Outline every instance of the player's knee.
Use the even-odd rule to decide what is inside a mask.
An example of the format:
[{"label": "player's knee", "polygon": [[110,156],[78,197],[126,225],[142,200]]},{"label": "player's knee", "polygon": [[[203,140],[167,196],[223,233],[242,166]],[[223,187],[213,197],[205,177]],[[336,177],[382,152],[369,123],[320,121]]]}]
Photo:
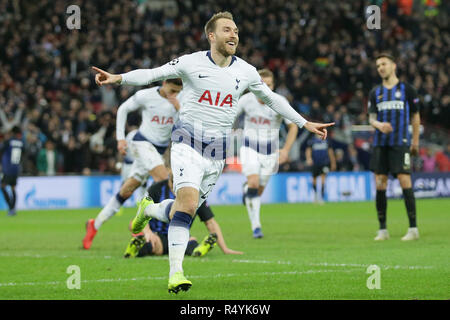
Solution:
[{"label": "player's knee", "polygon": [[150,175],[154,178],[152,179],[156,182],[162,181],[168,179],[169,174],[167,169],[162,165],[160,165],[151,170],[150,171]]},{"label": "player's knee", "polygon": [[185,204],[184,202],[183,209],[184,207],[183,211],[187,213],[193,217],[197,209],[197,202],[195,201],[187,201]]},{"label": "player's knee", "polygon": [[376,177],[376,188],[379,190],[383,190],[387,188],[387,183],[388,179],[387,176],[381,175]]},{"label": "player's knee", "polygon": [[411,188],[412,184],[410,175],[398,175],[398,179],[401,187],[403,189]]},{"label": "player's knee", "polygon": [[252,188],[257,189],[260,187],[259,177],[257,176],[258,175],[254,176],[253,175],[248,177],[248,181],[247,182],[248,188]]},{"label": "player's knee", "polygon": [[198,203],[196,200],[192,199],[184,199],[182,200],[178,199],[176,200],[177,204],[173,210],[174,212],[177,211],[181,211],[186,213],[192,216],[194,216],[195,212],[196,212]]}]

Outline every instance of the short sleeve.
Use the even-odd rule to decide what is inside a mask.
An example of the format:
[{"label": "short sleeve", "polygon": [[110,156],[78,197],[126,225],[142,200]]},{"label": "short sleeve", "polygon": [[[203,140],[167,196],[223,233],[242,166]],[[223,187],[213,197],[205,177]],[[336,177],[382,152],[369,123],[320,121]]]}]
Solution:
[{"label": "short sleeve", "polygon": [[369,114],[373,113],[377,113],[376,102],[376,97],[375,88],[374,88],[370,91],[369,95],[368,104],[368,112]]},{"label": "short sleeve", "polygon": [[410,112],[413,113],[420,112],[420,100],[418,96],[417,90],[412,86],[410,85],[406,85],[406,99],[410,106]]}]

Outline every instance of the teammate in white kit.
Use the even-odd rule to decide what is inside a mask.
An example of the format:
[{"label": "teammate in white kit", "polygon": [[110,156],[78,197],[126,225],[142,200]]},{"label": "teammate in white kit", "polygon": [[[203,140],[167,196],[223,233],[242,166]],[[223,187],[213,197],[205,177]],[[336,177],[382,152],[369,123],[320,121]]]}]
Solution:
[{"label": "teammate in white kit", "polygon": [[[132,146],[134,137],[138,131],[137,127],[133,126],[128,130],[130,130],[127,135],[125,139],[127,144],[126,153],[120,165],[120,173],[122,184],[130,177],[132,168],[133,166],[134,158],[132,154],[131,147]],[[134,193],[137,199],[141,199],[144,195],[146,190],[146,183],[143,183],[136,189]],[[122,206],[116,215],[120,215],[123,210]]]},{"label": "teammate in white kit", "polygon": [[247,88],[273,109],[299,126],[319,135],[325,139],[327,134],[326,127],[333,125],[308,122],[302,117],[285,101],[275,94],[264,84],[255,68],[234,55],[239,41],[238,31],[230,12],[222,12],[214,15],[205,26],[205,32],[210,45],[210,50],[197,52],[182,56],[158,68],[136,70],[123,74],[111,74],[95,67],[92,68],[98,72],[95,78],[98,85],[117,83],[129,85],[145,85],[158,80],[181,77],[183,84],[183,90],[185,99],[172,135],[171,160],[176,198],[172,205],[168,199],[156,205],[149,199],[143,197],[132,226],[132,233],[139,233],[152,217],[164,220],[166,209],[170,212],[170,221],[168,234],[169,244],[169,292],[188,291],[192,284],[183,274],[182,264],[189,237],[189,230],[192,219],[197,209],[207,197],[223,169],[226,155],[227,143],[236,114],[238,99]]},{"label": "teammate in white kit", "polygon": [[[262,238],[263,234],[261,229],[260,212],[261,196],[269,180],[270,176],[278,171],[278,164],[284,164],[288,159],[288,155],[291,148],[296,139],[298,131],[297,125],[286,119],[266,105],[252,93],[246,93],[239,101],[238,105],[237,118],[241,112],[245,114],[244,122],[243,143],[240,149],[240,158],[242,165],[242,172],[247,178],[247,182],[244,188],[244,199],[248,214],[250,220],[254,238]],[[272,90],[274,89],[274,75],[269,69],[263,69],[258,72],[265,84]],[[284,146],[279,149],[279,130],[283,119],[288,128],[288,132]],[[280,95],[281,99],[287,100]]]},{"label": "teammate in white kit", "polygon": [[169,145],[173,125],[177,118],[180,104],[176,97],[183,87],[180,79],[170,79],[163,82],[162,86],[140,90],[124,102],[118,109],[116,123],[116,138],[118,142],[118,150],[122,155],[126,155],[128,146],[125,136],[125,130],[128,113],[139,110],[142,112],[142,121],[138,130],[134,135],[130,148],[131,154],[134,159],[129,175],[116,195],[111,198],[95,219],[89,219],[86,224],[86,234],[83,240],[83,249],[89,249],[95,236],[101,225],[115,215],[126,200],[132,195],[135,190],[145,183],[150,175],[155,182],[168,179],[168,173],[161,156]]}]

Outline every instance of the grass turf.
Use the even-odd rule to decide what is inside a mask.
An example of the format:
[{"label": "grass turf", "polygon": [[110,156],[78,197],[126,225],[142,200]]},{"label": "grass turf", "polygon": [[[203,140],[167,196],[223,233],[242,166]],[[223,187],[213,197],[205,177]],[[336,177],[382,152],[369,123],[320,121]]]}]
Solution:
[{"label": "grass turf", "polygon": [[[85,221],[96,216],[99,209],[31,211],[19,211],[17,217],[0,216],[0,299],[123,299],[180,300],[241,299],[245,300],[350,299],[450,299],[449,244],[450,240],[449,199],[417,200],[418,222],[421,240],[403,243],[400,239],[407,231],[407,218],[402,200],[389,200],[387,221],[391,239],[383,242],[373,241],[378,225],[373,202],[313,204],[281,204],[263,205],[261,213],[264,239],[253,239],[245,206],[212,206],[229,248],[244,251],[244,255],[224,255],[218,246],[203,258],[186,257],[184,261],[185,275],[194,283],[190,291],[170,296],[167,291],[168,269],[168,256],[124,259],[123,253],[130,237],[127,227],[136,209],[125,209],[123,214],[115,217],[103,225],[89,251],[80,249],[85,232]],[[368,278],[367,267],[373,264],[380,266],[381,289],[368,290],[366,283]],[[68,289],[66,282],[70,275],[66,269],[71,265],[78,265],[81,271],[81,290]],[[191,234],[201,240],[208,232],[198,219],[192,227]]]}]

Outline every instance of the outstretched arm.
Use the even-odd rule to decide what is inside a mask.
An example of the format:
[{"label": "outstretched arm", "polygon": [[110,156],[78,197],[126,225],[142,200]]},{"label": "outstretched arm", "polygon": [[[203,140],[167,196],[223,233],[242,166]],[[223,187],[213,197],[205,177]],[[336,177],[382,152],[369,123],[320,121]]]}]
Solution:
[{"label": "outstretched arm", "polygon": [[97,72],[95,79],[97,85],[101,86],[107,84],[135,85],[133,86],[147,85],[153,82],[162,80],[182,77],[184,63],[182,58],[178,58],[162,66],[152,69],[138,69],[122,74],[112,74],[96,67],[92,67],[93,70]]},{"label": "outstretched arm", "polygon": [[259,75],[255,70],[253,75],[250,76],[254,77],[249,86],[249,90],[252,92],[267,105],[276,112],[285,118],[295,123],[298,127],[302,128],[303,127],[309,131],[317,135],[321,138],[325,140],[327,136],[327,127],[334,125],[334,123],[327,123],[325,124],[310,122],[305,119],[292,108],[285,98],[273,92],[261,79]]},{"label": "outstretched arm", "polygon": [[92,67],[92,69],[98,73],[95,76],[95,80],[96,84],[100,86],[108,84],[120,84],[122,80],[122,76],[120,75],[112,74],[105,71],[101,69],[96,67]]},{"label": "outstretched arm", "polygon": [[212,218],[206,221],[205,220],[205,225],[210,233],[216,233],[217,235],[217,242],[219,246],[224,253],[225,254],[242,254],[244,253],[240,251],[236,251],[228,248],[225,242],[221,229],[219,225],[215,220],[216,219]]}]

